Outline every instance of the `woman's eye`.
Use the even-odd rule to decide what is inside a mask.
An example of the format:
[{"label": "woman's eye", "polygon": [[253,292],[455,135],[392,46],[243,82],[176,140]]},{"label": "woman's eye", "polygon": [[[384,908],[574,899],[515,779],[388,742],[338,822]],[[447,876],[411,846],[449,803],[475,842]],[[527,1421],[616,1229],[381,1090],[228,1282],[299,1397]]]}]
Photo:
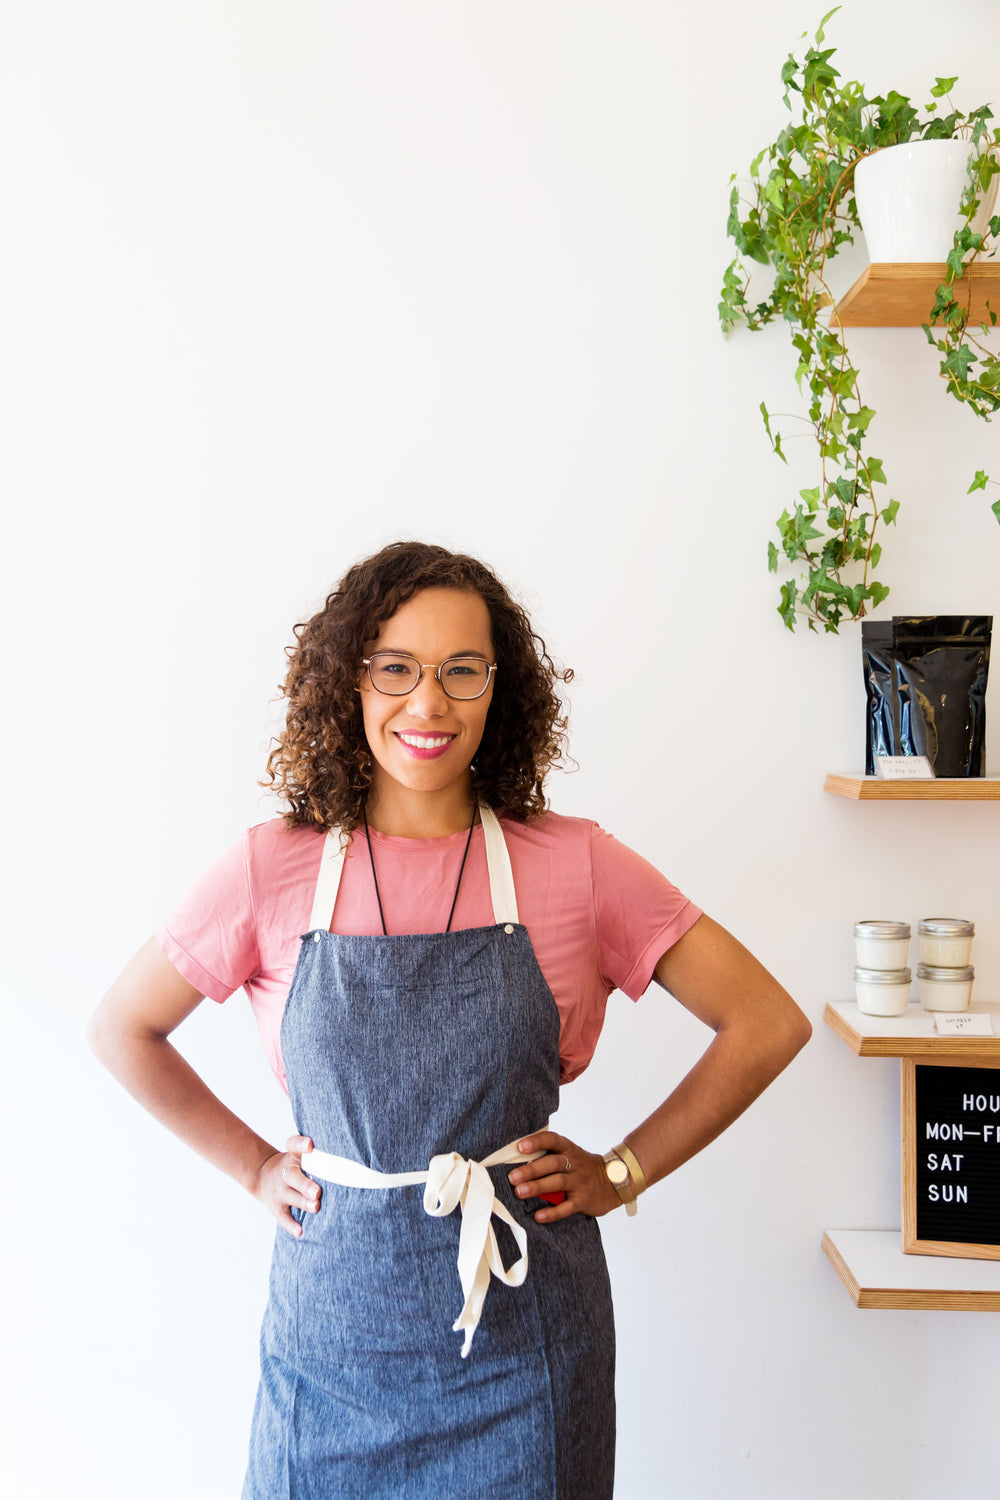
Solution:
[{"label": "woman's eye", "polygon": [[447,667],[447,674],[448,678],[455,677],[482,676],[484,669],[484,664],[475,660],[451,661]]}]

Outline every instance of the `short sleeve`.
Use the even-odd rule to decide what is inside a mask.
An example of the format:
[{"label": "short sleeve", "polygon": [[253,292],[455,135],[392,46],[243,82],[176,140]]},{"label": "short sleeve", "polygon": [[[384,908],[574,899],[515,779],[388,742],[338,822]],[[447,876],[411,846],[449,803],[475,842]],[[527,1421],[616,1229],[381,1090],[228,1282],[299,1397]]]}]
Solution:
[{"label": "short sleeve", "polygon": [[637,1001],[650,985],[658,959],[699,919],[703,912],[653,866],[595,824],[592,832],[591,851],[598,962],[609,989],[618,989]]},{"label": "short sleeve", "polygon": [[248,840],[246,834],[205,871],[166,920],[155,936],[158,945],[179,973],[206,996],[220,1003],[260,971],[256,929],[248,868]]}]

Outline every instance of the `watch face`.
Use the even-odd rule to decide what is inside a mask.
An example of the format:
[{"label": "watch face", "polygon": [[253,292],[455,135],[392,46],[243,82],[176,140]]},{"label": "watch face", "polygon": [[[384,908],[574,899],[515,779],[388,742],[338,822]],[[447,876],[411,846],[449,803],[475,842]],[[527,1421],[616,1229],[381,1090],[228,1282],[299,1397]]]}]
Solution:
[{"label": "watch face", "polygon": [[621,1160],[616,1160],[607,1164],[606,1168],[608,1177],[611,1182],[616,1185],[624,1185],[629,1179],[629,1174],[626,1165]]}]

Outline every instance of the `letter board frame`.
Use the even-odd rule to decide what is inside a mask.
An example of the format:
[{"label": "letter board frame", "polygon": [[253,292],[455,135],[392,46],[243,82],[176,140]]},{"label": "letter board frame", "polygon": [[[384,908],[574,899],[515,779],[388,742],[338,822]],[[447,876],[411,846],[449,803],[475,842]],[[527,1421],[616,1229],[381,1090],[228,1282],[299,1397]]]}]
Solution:
[{"label": "letter board frame", "polygon": [[[1000,1098],[1000,1059],[985,1055],[943,1058],[922,1055],[901,1058],[902,1188],[903,1250],[907,1253],[1000,1261],[1000,1111],[963,1107],[964,1099]],[[983,1080],[986,1071],[995,1075],[995,1081]],[[930,1198],[932,1188],[937,1190],[937,1199]]]}]

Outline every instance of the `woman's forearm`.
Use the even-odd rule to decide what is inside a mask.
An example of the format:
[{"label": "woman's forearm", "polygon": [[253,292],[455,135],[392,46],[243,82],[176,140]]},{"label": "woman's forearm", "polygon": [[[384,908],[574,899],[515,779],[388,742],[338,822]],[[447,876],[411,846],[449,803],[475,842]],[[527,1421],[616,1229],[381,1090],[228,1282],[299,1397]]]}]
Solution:
[{"label": "woman's forearm", "polygon": [[623,1137],[642,1167],[648,1185],[670,1174],[720,1135],[762,1093],[809,1039],[810,1026],[796,1009],[772,1021],[766,1031],[735,1025],[720,1030],[699,1060],[666,1099],[646,1119]]},{"label": "woman's forearm", "polygon": [[322,1190],[301,1171],[301,1158],[313,1145],[306,1137],[292,1136],[283,1152],[276,1149],[224,1106],[167,1038],[202,1002],[202,994],[176,971],[152,937],[136,954],[110,988],[91,1020],[87,1035],[93,1051],[140,1104],[203,1157],[236,1180],[274,1215],[288,1235],[301,1236],[302,1230],[292,1211],[317,1212]]},{"label": "woman's forearm", "polygon": [[151,937],[130,961],[112,985],[88,1025],[87,1040],[98,1058],[144,1107],[196,1151],[255,1194],[262,1165],[276,1150],[222,1104],[167,1038],[203,1001],[202,993],[179,974]]},{"label": "woman's forearm", "polygon": [[258,1135],[223,1104],[166,1037],[151,1035],[106,1035],[93,1025],[88,1037],[96,1054],[135,1099],[163,1124],[208,1161],[232,1177],[250,1192],[255,1194],[263,1163],[276,1153],[276,1148]]},{"label": "woman's forearm", "polygon": [[781,985],[730,933],[704,915],[661,959],[656,969],[657,981],[717,1033],[701,1058],[658,1108],[624,1138],[640,1163],[648,1183],[659,1181],[715,1139],[759,1096],[808,1041],[812,1025]]},{"label": "woman's forearm", "polygon": [[[746,1109],[794,1057],[811,1036],[811,1024],[784,989],[735,938],[704,915],[660,960],[655,973],[660,983],[716,1033],[702,1057],[656,1110],[623,1138],[639,1164],[647,1185],[660,1181],[709,1144]],[[555,1222],[577,1212],[600,1215],[621,1206],[621,1199],[608,1178],[601,1154],[582,1150],[575,1142],[552,1131],[541,1131],[519,1143],[525,1154],[540,1151],[547,1154],[509,1174],[518,1196],[564,1192],[564,1201],[535,1212],[537,1222]]]}]

